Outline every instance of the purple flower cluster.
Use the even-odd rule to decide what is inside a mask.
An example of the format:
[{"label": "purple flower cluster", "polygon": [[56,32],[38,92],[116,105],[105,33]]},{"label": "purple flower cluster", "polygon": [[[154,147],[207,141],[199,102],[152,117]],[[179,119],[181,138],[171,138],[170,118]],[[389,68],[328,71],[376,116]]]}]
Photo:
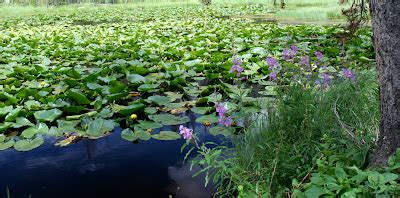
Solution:
[{"label": "purple flower cluster", "polygon": [[322,60],[324,56],[322,53],[323,52],[317,51],[315,51],[315,56],[316,56],[318,60]]},{"label": "purple flower cluster", "polygon": [[183,126],[184,125],[180,125],[179,129],[180,133],[179,134],[183,136],[183,138],[187,140],[191,140],[193,137],[193,130]]},{"label": "purple flower cluster", "polygon": [[225,114],[228,110],[224,104],[222,103],[221,103],[217,105],[216,110],[218,114],[219,119],[219,123],[225,126],[231,126],[233,124],[233,120],[231,116],[226,116]]},{"label": "purple flower cluster", "polygon": [[277,60],[277,59],[270,57],[269,56],[266,60],[266,62],[269,67],[268,69],[272,72],[269,75],[269,79],[272,80],[276,80],[277,76],[277,72],[280,68],[280,65],[278,61]]},{"label": "purple flower cluster", "polygon": [[344,77],[352,81],[355,81],[355,74],[350,70],[347,68],[343,68],[342,71]]},{"label": "purple flower cluster", "polygon": [[234,56],[233,59],[233,65],[230,70],[230,73],[236,73],[237,77],[240,77],[242,72],[244,71],[244,68],[242,66],[242,61],[236,56]]},{"label": "purple flower cluster", "polygon": [[293,61],[293,59],[296,55],[298,53],[299,49],[297,46],[293,45],[289,48],[291,49],[284,48],[286,49],[283,49],[282,55],[282,59],[286,61]]}]

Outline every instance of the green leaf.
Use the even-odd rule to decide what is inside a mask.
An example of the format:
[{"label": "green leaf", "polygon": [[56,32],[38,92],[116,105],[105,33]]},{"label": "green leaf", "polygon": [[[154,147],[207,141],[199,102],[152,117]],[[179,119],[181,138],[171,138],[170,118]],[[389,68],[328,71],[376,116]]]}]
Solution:
[{"label": "green leaf", "polygon": [[60,116],[62,115],[62,111],[61,111],[58,109],[53,109],[49,110],[35,111],[34,116],[37,121],[44,121],[52,122]]},{"label": "green leaf", "polygon": [[317,198],[327,193],[327,190],[321,187],[319,187],[313,186],[313,187],[305,191],[305,193],[306,197],[315,198]]},{"label": "green leaf", "polygon": [[207,113],[212,110],[212,107],[195,107],[191,109],[191,111],[197,114],[199,114],[203,115]]},{"label": "green leaf", "polygon": [[157,122],[158,122],[164,125],[178,125],[186,123],[190,121],[189,117],[186,116],[180,117],[169,114],[159,114],[155,115],[149,115],[149,118],[154,121]]},{"label": "green leaf", "polygon": [[210,134],[215,136],[218,135],[225,135],[223,136],[227,137],[233,134],[234,132],[234,128],[230,127],[218,126],[217,126],[210,128],[209,131]]},{"label": "green leaf", "polygon": [[14,147],[15,141],[12,139],[9,140],[5,142],[4,141],[0,141],[0,151],[5,150],[12,147],[13,145]]},{"label": "green leaf", "polygon": [[19,115],[22,109],[22,107],[21,106],[17,106],[17,108],[12,110],[5,118],[5,121],[10,122],[16,120],[16,119]]},{"label": "green leaf", "polygon": [[131,83],[133,84],[142,83],[146,81],[146,79],[142,76],[138,74],[128,74],[127,76],[127,80]]},{"label": "green leaf", "polygon": [[185,64],[185,66],[192,67],[196,65],[201,63],[203,61],[200,59],[194,59],[196,60],[187,61],[183,64]]},{"label": "green leaf", "polygon": [[386,172],[382,174],[384,178],[385,181],[383,182],[386,183],[391,182],[397,180],[399,176],[398,175],[393,173]]},{"label": "green leaf", "polygon": [[202,123],[209,122],[212,124],[213,123],[217,123],[219,119],[218,118],[216,115],[216,113],[212,113],[214,114],[206,115],[202,116],[196,119],[197,124],[198,123]]},{"label": "green leaf", "polygon": [[97,139],[104,136],[106,132],[109,132],[113,130],[118,125],[112,120],[106,120],[102,118],[96,118],[96,119],[89,122],[88,127],[86,130],[86,132],[87,136],[91,139]]},{"label": "green leaf", "polygon": [[138,87],[138,91],[145,92],[153,91],[158,88],[160,84],[143,84]]},{"label": "green leaf", "polygon": [[121,114],[125,116],[129,116],[133,113],[137,112],[145,108],[145,105],[141,103],[134,103],[128,106],[124,106],[116,104],[113,104],[111,107],[114,113],[115,112]]},{"label": "green leaf", "polygon": [[176,140],[181,138],[181,137],[178,133],[171,131],[162,131],[158,134],[156,134],[152,135],[152,138],[159,140]]},{"label": "green leaf", "polygon": [[5,116],[13,110],[13,106],[6,106],[1,108],[0,109],[0,117],[1,117]]},{"label": "green leaf", "polygon": [[124,129],[121,133],[121,137],[126,140],[129,141],[134,141],[140,139],[140,140],[144,140],[146,141],[150,139],[151,137],[150,133],[146,132],[148,131],[140,130],[135,130],[135,132],[128,128],[129,129]]},{"label": "green leaf", "polygon": [[169,97],[156,95],[155,96],[151,96],[147,98],[147,101],[156,103],[156,104],[160,106],[165,105],[171,102],[171,99]]},{"label": "green leaf", "polygon": [[21,133],[21,137],[23,137],[29,139],[33,138],[36,134],[47,134],[49,130],[48,126],[47,125],[43,123],[40,123],[33,127],[30,127],[26,129]]},{"label": "green leaf", "polygon": [[11,127],[13,123],[9,122],[3,122],[5,123],[1,123],[0,126],[0,132],[2,132],[6,130]]},{"label": "green leaf", "polygon": [[376,189],[376,188],[380,187],[380,186],[385,184],[385,179],[383,175],[377,172],[373,171],[368,175],[368,182],[370,183],[371,187]]},{"label": "green leaf", "polygon": [[26,109],[31,110],[39,110],[41,106],[41,103],[37,101],[33,100],[28,100],[30,101],[26,101],[24,104]]},{"label": "green leaf", "polygon": [[146,107],[144,110],[145,114],[147,115],[151,115],[157,113],[157,109],[153,107]]},{"label": "green leaf", "polygon": [[28,151],[36,148],[40,146],[44,143],[44,139],[43,138],[39,136],[32,140],[25,139],[17,141],[14,145],[14,149],[18,151]]},{"label": "green leaf", "polygon": [[163,125],[159,123],[150,121],[145,121],[139,120],[138,122],[140,123],[134,126],[137,127],[141,128],[139,129],[145,129],[143,130],[150,129],[155,129],[163,127]]},{"label": "green leaf", "polygon": [[68,97],[72,98],[73,99],[80,105],[86,105],[91,103],[91,102],[86,96],[81,93],[77,91],[69,90],[68,93]]},{"label": "green leaf", "polygon": [[34,126],[34,124],[32,123],[27,119],[23,117],[19,117],[16,119],[16,123],[13,123],[13,128],[20,128],[26,126]]}]

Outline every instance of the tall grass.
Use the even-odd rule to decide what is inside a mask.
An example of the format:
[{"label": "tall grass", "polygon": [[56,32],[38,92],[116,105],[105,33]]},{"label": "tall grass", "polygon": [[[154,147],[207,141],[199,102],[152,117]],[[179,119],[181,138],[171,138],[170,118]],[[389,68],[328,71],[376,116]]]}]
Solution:
[{"label": "tall grass", "polygon": [[289,192],[294,180],[301,181],[313,168],[318,160],[328,153],[340,153],[352,159],[347,162],[349,166],[354,165],[361,167],[367,163],[366,156],[373,145],[373,141],[376,136],[379,118],[378,103],[378,88],[374,71],[365,71],[358,74],[357,83],[346,81],[336,82],[327,90],[304,89],[300,86],[291,86],[280,89],[277,103],[274,108],[270,109],[267,117],[255,120],[254,124],[245,130],[243,134],[233,139],[235,146],[230,157],[225,159],[213,166],[215,170],[215,180],[219,187],[218,192],[222,195],[228,196],[239,195],[239,197],[259,197],[282,196]]}]

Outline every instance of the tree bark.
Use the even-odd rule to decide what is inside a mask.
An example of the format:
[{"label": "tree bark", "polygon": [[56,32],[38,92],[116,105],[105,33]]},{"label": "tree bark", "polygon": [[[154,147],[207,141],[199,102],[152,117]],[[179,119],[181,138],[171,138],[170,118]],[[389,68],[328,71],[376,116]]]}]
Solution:
[{"label": "tree bark", "polygon": [[374,153],[371,163],[371,166],[386,166],[389,156],[393,154],[400,145],[400,0],[370,0],[370,7],[372,15],[372,20],[377,67],[380,89],[380,107],[381,117],[378,147]]}]

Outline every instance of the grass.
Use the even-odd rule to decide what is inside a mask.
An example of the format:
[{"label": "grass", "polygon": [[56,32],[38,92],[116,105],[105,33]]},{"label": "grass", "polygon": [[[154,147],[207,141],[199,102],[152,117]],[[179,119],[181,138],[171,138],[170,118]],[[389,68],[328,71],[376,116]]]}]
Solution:
[{"label": "grass", "polygon": [[[308,1],[302,0],[290,0],[286,1],[286,9],[280,9],[279,7],[273,8],[272,1],[258,0],[249,0],[245,1],[235,0],[215,0],[213,6],[222,9],[227,6],[230,7],[259,4],[263,4],[271,8],[265,11],[263,20],[273,19],[285,23],[301,23],[324,24],[336,24],[345,22],[344,18],[341,15],[341,10],[345,7],[338,4],[337,0],[312,0]],[[0,20],[3,19],[19,17],[28,17],[34,15],[47,13],[56,14],[64,14],[80,12],[80,10],[91,11],[95,11],[101,9],[113,9],[124,10],[141,7],[149,7],[182,6],[198,6],[199,2],[195,0],[192,0],[173,2],[165,0],[166,1],[149,1],[126,4],[120,4],[104,6],[94,6],[91,4],[78,4],[54,7],[46,7],[24,6],[16,5],[0,6]],[[274,14],[269,13],[271,10],[275,10]],[[251,18],[254,16],[249,16],[247,17]]]}]

